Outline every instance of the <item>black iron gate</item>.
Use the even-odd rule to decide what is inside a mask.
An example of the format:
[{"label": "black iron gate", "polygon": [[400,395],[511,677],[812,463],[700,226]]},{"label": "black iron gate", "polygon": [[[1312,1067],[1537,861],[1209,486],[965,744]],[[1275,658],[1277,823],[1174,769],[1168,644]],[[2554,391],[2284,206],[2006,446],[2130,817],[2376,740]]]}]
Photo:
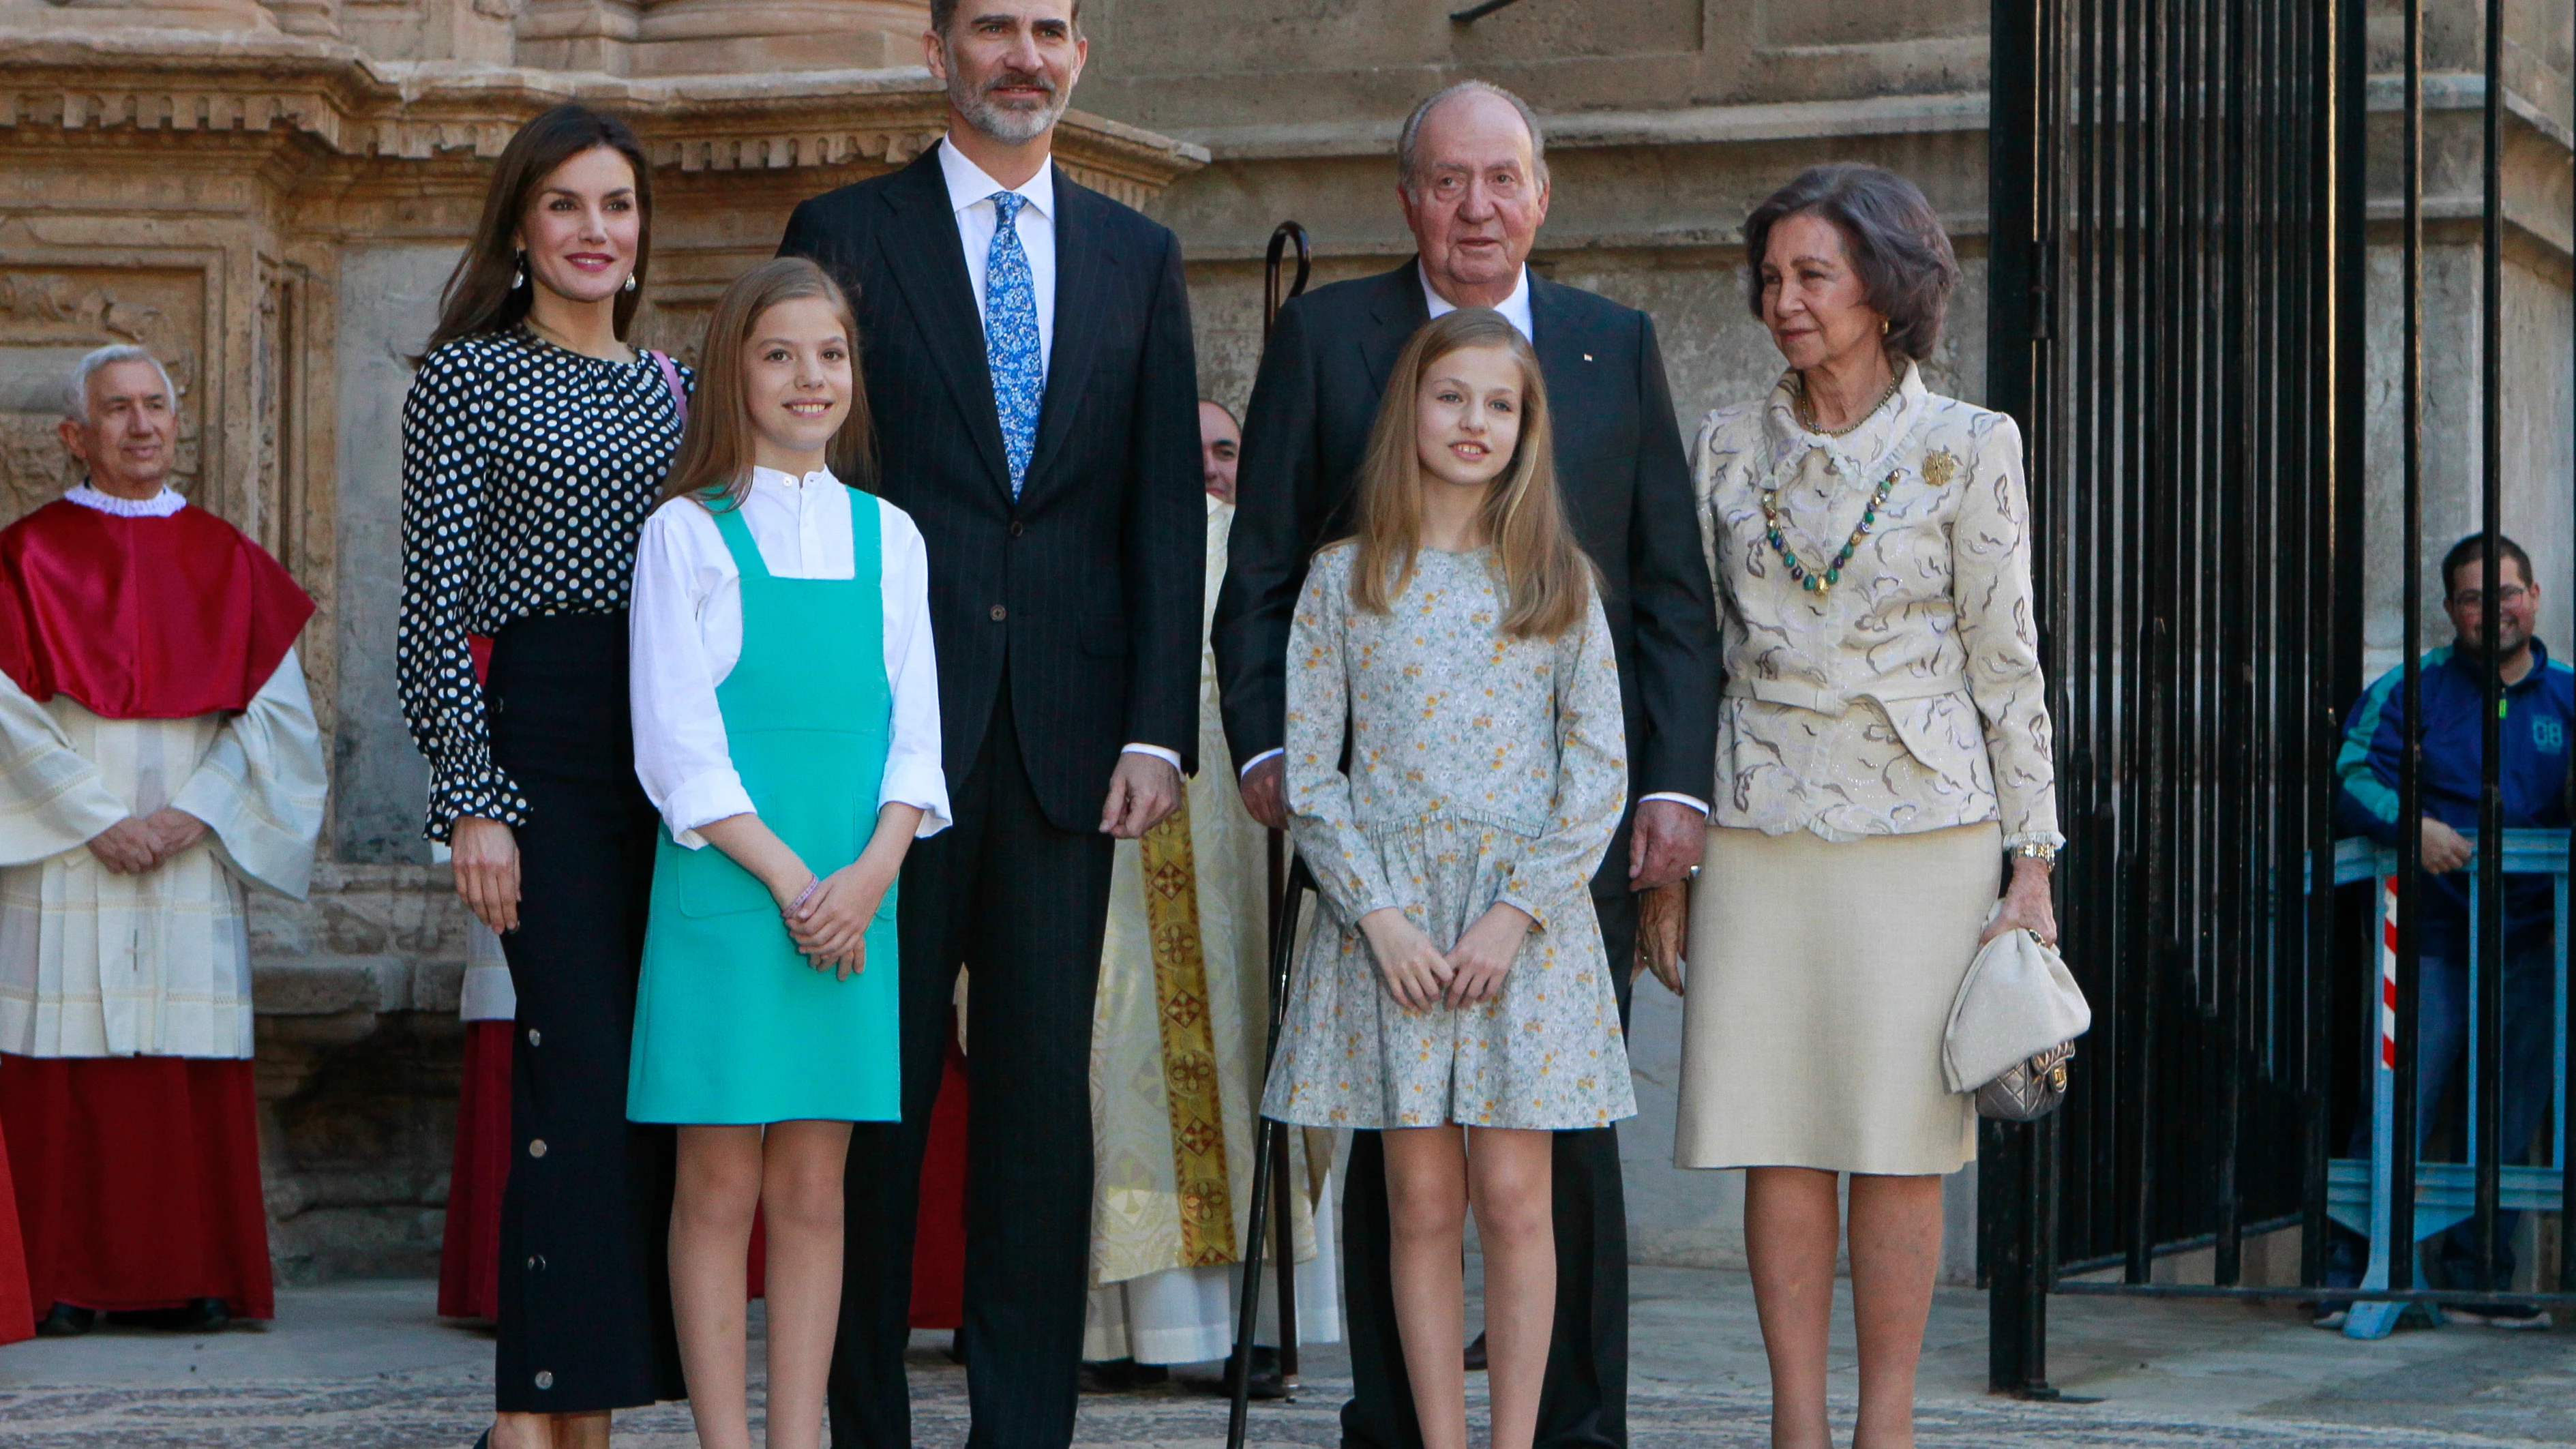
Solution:
[{"label": "black iron gate", "polygon": [[[2350,965],[2375,934],[2348,898],[2338,932],[2331,779],[2340,711],[2360,690],[2366,196],[2364,0],[1995,0],[1988,402],[2023,421],[2038,534],[2042,640],[2057,724],[2061,805],[2072,842],[2058,873],[2065,948],[2097,1012],[2067,1109],[2035,1128],[1984,1124],[1980,1259],[1992,1290],[1991,1378],[1996,1389],[2052,1397],[2046,1382],[2046,1295],[2055,1291],[2323,1297],[2330,1156],[2340,1157],[2337,1076],[2360,1071],[2364,983]],[[2404,195],[2402,448],[2407,661],[2421,653],[2420,0],[2411,0],[2400,185]],[[2475,1220],[2494,1242],[2503,851],[2481,851],[2480,1105]],[[2486,113],[2483,519],[2500,517],[2499,92],[2491,86]],[[2402,851],[2397,1120],[2412,1121],[2415,843]],[[2252,1233],[2304,1226],[2301,1289],[2245,1288],[2241,1246]],[[2156,1258],[2211,1248],[2214,1284],[2179,1289],[2152,1283]],[[2483,839],[2502,839],[2495,783],[2495,677],[2489,670]],[[2474,1298],[2417,1289],[2404,1252],[2379,1298]],[[2399,1132],[2398,1180],[2411,1180],[2415,1139]],[[2411,1242],[2412,1195],[2403,1193],[2393,1242]],[[2576,1252],[2561,1251],[2561,1288],[2576,1289]]]}]

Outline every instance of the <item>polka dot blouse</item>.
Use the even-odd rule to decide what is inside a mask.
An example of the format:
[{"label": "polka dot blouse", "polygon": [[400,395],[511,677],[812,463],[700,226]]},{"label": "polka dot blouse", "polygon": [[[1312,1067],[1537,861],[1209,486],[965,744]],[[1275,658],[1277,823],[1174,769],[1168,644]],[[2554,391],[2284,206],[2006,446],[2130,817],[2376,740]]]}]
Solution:
[{"label": "polka dot blouse", "polygon": [[470,813],[524,826],[529,806],[517,785],[492,760],[483,700],[468,640],[532,616],[618,613],[627,607],[638,537],[678,446],[682,422],[660,367],[648,354],[624,365],[583,356],[518,331],[446,342],[423,360],[404,406],[402,524],[404,591],[397,637],[398,684],[410,730],[431,768],[425,835],[444,842],[456,816]]}]

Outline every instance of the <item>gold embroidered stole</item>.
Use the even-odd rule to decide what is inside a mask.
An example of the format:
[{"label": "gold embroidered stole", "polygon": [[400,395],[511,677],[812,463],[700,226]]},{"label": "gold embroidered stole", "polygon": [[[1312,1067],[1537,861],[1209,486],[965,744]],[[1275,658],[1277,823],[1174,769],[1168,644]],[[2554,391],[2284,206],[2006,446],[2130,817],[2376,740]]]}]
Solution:
[{"label": "gold embroidered stole", "polygon": [[1193,1267],[1237,1262],[1226,1140],[1198,908],[1188,796],[1184,791],[1179,809],[1146,834],[1141,842],[1148,931],[1156,981],[1156,996],[1175,1173],[1179,1194],[1183,1263]]}]

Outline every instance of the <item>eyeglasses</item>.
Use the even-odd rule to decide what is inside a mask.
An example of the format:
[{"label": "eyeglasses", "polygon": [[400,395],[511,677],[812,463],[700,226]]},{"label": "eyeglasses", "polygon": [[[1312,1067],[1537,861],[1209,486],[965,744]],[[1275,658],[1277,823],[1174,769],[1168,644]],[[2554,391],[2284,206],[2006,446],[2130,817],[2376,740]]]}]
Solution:
[{"label": "eyeglasses", "polygon": [[[2451,605],[2466,609],[2481,609],[2486,601],[2483,589],[2462,589],[2450,596]],[[2497,589],[2496,598],[2501,606],[2510,607],[2519,602],[2528,592],[2526,587],[2518,585],[2502,585]]]}]

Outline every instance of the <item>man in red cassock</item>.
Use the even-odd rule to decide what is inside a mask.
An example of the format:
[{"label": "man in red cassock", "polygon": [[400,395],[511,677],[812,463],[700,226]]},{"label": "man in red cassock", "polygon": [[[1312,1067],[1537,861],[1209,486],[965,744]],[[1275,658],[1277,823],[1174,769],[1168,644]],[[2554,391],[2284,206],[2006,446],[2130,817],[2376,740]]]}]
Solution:
[{"label": "man in red cassock", "polygon": [[325,804],[324,755],[294,641],[315,607],[284,569],[248,537],[166,487],[177,443],[177,397],[165,370],[144,348],[114,345],[89,354],[69,379],[61,438],[88,473],[82,484],[0,532],[0,1112],[40,1333],[86,1332],[100,1312],[150,1313],[169,1326],[202,1329],[274,1314],[252,1078],[253,1020],[244,887],[304,895]]}]

